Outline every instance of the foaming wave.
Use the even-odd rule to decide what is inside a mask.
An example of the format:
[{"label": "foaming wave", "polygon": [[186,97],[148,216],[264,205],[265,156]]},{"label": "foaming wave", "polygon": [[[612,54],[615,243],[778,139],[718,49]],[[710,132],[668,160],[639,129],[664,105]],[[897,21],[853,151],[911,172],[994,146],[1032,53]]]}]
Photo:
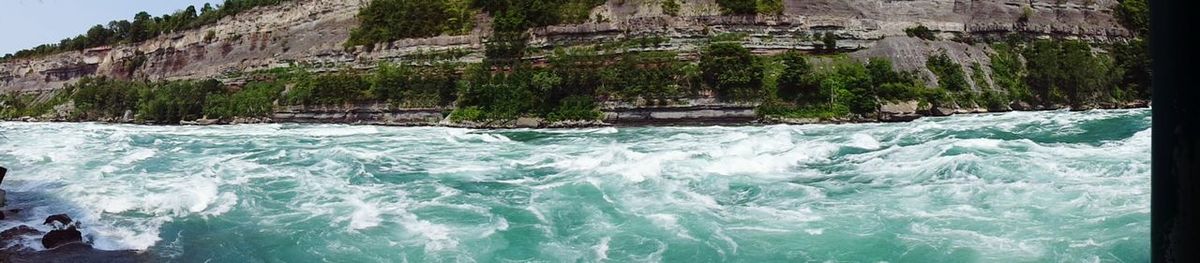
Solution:
[{"label": "foaming wave", "polygon": [[593,129],[486,131],[449,128],[401,128],[339,125],[252,125],[204,127],[0,123],[0,162],[13,164],[7,187],[11,200],[33,200],[21,223],[36,225],[48,214],[65,212],[84,223],[85,237],[99,248],[162,251],[163,262],[229,258],[223,254],[258,257],[268,261],[298,261],[293,252],[352,261],[391,260],[436,261],[472,260],[523,261],[852,261],[913,260],[1042,261],[1055,258],[1144,261],[1137,248],[1149,247],[1143,233],[1149,231],[1149,113],[1143,110],[1081,112],[1021,112],[920,119],[912,123],[789,126],[599,128]]},{"label": "foaming wave", "polygon": [[511,139],[503,135],[472,131],[467,129],[447,129],[446,131],[447,135],[446,140],[450,142],[458,143],[467,142],[481,142],[492,143],[511,142]]}]

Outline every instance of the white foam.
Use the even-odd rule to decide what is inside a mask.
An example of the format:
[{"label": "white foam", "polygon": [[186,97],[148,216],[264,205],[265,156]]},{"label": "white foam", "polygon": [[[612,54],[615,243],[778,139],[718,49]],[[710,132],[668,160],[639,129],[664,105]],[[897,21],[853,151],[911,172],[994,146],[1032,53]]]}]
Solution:
[{"label": "white foam", "polygon": [[688,234],[688,231],[679,224],[678,219],[675,215],[667,214],[663,214],[655,214],[647,215],[646,218],[650,219],[655,225],[673,233],[678,237],[691,240],[700,240]]},{"label": "white foam", "polygon": [[790,230],[784,229],[766,227],[752,226],[740,226],[736,227],[729,227],[725,229],[730,230],[754,231],[762,232],[783,233],[791,232]]},{"label": "white foam", "polygon": [[285,130],[292,134],[307,136],[326,137],[333,137],[357,135],[365,135],[378,134],[380,131],[374,126],[360,126],[338,125],[323,125],[318,127],[297,129]]},{"label": "white foam", "polygon": [[422,220],[416,220],[414,217],[407,220],[403,225],[410,232],[415,233],[421,236],[428,241],[424,246],[426,251],[430,252],[453,249],[458,246],[458,241],[451,237],[451,229],[445,226]]},{"label": "white foam", "polygon": [[[53,194],[28,213],[35,217],[64,212],[85,223],[84,234],[102,249],[167,249],[159,229],[183,219],[226,223],[225,215],[248,218],[230,224],[251,224],[273,234],[298,222],[331,228],[314,230],[331,239],[379,241],[353,245],[303,247],[314,253],[351,252],[377,256],[382,252],[369,244],[392,244],[395,250],[424,249],[430,260],[453,256],[471,260],[495,255],[508,228],[527,228],[539,236],[539,258],[547,261],[662,260],[663,252],[681,243],[730,262],[774,246],[795,245],[788,242],[764,243],[762,237],[804,237],[818,243],[844,234],[870,237],[895,228],[893,222],[912,222],[895,233],[899,242],[933,246],[941,252],[962,248],[979,252],[981,261],[1044,259],[1046,255],[1078,256],[1118,245],[1120,238],[1144,241],[1127,233],[1148,229],[1149,158],[1150,129],[1109,142],[1055,143],[1009,138],[977,138],[980,130],[1043,135],[1096,120],[1141,113],[1019,113],[924,119],[904,124],[649,128],[621,129],[622,136],[601,136],[618,132],[615,128],[516,132],[572,133],[550,146],[537,141],[514,143],[500,133],[446,128],[387,128],[334,125],[280,125],[201,127],[122,126],[90,124],[0,124],[0,161],[15,163],[21,176],[11,176],[5,190]],[[519,210],[529,218],[511,222],[510,215],[493,212],[496,205]],[[504,192],[486,186],[502,182]],[[587,223],[566,226],[582,216]],[[845,153],[846,146],[868,151]],[[1099,228],[1107,224],[1121,225],[1121,229]]]},{"label": "white foam", "polygon": [[511,142],[511,139],[499,134],[495,134],[476,132],[464,129],[450,129],[446,130],[447,135],[446,140],[455,143],[472,142],[479,142],[496,143]]},{"label": "white foam", "polygon": [[862,149],[871,150],[879,149],[881,147],[879,141],[872,136],[868,134],[862,133],[855,133],[851,138],[851,140],[848,144],[848,146]]},{"label": "white foam", "polygon": [[350,216],[350,222],[349,227],[353,230],[359,230],[378,226],[382,220],[380,217],[380,213],[377,208],[372,205],[368,204],[357,198],[352,198],[346,202],[354,209]]},{"label": "white foam", "polygon": [[607,260],[608,258],[609,242],[611,241],[611,237],[605,237],[601,238],[600,242],[592,247],[597,262]]},{"label": "white foam", "polygon": [[135,162],[147,159],[156,155],[157,151],[150,149],[143,148],[132,151],[134,152],[129,153],[120,159],[113,162],[119,164],[126,165],[131,164]]},{"label": "white foam", "polygon": [[804,231],[810,235],[821,235],[824,233],[824,229],[822,228],[816,228],[812,229],[805,229]]}]

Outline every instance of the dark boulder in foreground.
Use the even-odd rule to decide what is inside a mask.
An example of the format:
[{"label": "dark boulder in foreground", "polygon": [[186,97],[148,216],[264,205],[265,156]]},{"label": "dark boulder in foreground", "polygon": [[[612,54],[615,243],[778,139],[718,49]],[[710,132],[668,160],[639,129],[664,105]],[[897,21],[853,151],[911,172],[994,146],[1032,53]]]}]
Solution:
[{"label": "dark boulder in foreground", "polygon": [[[44,224],[57,228],[42,236],[42,245],[48,250],[36,251],[17,243],[26,237],[41,235],[39,230],[27,225],[21,225],[0,231],[0,262],[60,262],[67,263],[90,262],[140,262],[151,261],[145,256],[137,251],[129,250],[109,251],[93,249],[89,244],[83,242],[82,233],[77,229],[78,223],[65,214],[58,214],[47,217]],[[0,212],[0,220],[4,220],[4,213],[15,213],[20,210],[14,209]],[[8,170],[0,166],[0,183]],[[4,192],[0,189],[0,205],[4,200]]]},{"label": "dark boulder in foreground", "polygon": [[0,247],[7,246],[11,242],[16,240],[23,236],[33,235],[40,234],[40,231],[26,225],[20,225],[0,232]]},{"label": "dark boulder in foreground", "polygon": [[49,232],[42,238],[43,247],[47,249],[52,249],[66,244],[83,242],[82,233],[77,229],[77,225],[73,224],[73,220],[66,214],[56,214],[46,218],[43,224],[54,226],[56,229]]},{"label": "dark boulder in foreground", "polygon": [[77,230],[73,225],[64,229],[59,229],[53,230],[43,236],[42,241],[43,246],[48,249],[52,249],[66,244],[77,243],[82,243],[83,241],[81,232]]},{"label": "dark boulder in foreground", "polygon": [[70,225],[73,221],[68,215],[64,214],[55,214],[57,215],[52,215],[46,218],[43,224],[48,225],[54,225],[51,223],[58,222],[62,226],[66,226]]},{"label": "dark boulder in foreground", "polygon": [[[4,190],[0,189],[0,207],[5,207],[6,205],[6,193]],[[0,167],[0,183],[1,185],[7,172],[7,169],[3,167]],[[0,213],[0,219],[3,219],[3,215],[4,214]]]},{"label": "dark boulder in foreground", "polygon": [[83,243],[72,243],[58,247],[54,249],[29,253],[19,253],[8,255],[0,252],[0,262],[55,262],[68,263],[91,262],[110,262],[114,263],[135,262],[147,262],[152,260],[137,252],[130,250],[111,251],[97,250]]},{"label": "dark boulder in foreground", "polygon": [[0,262],[62,262],[66,263],[89,262],[139,262],[150,261],[147,257],[137,251],[131,250],[108,251],[95,249],[83,241],[82,234],[77,228],[77,223],[65,214],[49,216],[44,222],[49,225],[53,225],[56,229],[45,234],[41,240],[43,246],[46,250],[36,251],[15,243],[23,237],[28,236],[40,235],[41,231],[26,225],[17,226],[0,232]]}]

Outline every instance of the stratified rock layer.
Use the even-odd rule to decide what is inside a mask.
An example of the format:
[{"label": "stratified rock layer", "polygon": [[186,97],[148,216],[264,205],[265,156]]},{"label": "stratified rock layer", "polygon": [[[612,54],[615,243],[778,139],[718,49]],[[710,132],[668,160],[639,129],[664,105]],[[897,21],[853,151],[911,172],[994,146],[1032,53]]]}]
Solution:
[{"label": "stratified rock layer", "polygon": [[[939,32],[946,40],[956,33],[984,37],[1016,32],[1038,35],[1075,37],[1098,41],[1126,38],[1130,34],[1111,15],[1115,0],[1021,1],[999,0],[970,1],[958,0],[921,0],[899,1],[858,0],[785,0],[783,15],[723,16],[714,0],[683,1],[678,16],[664,15],[657,1],[612,1],[593,9],[594,22],[532,29],[531,47],[544,48],[595,43],[640,36],[663,36],[670,41],[651,49],[679,51],[691,56],[709,36],[727,32],[746,33],[745,45],[756,52],[767,53],[789,49],[812,50],[816,44],[814,35],[830,32],[837,35],[839,48],[846,50],[865,50],[855,53],[855,57],[890,57],[902,68],[922,70],[925,56],[938,49],[946,49],[959,64],[979,63],[986,66],[985,48],[950,42],[934,42],[902,37],[906,28],[924,25]],[[0,64],[0,92],[41,92],[55,90],[84,76],[99,75],[117,78],[182,79],[220,77],[226,74],[300,64],[322,71],[346,67],[369,67],[382,60],[404,62],[407,55],[456,49],[469,54],[455,59],[469,62],[481,60],[490,25],[490,18],[485,14],[477,15],[477,28],[466,35],[408,39],[376,45],[369,50],[364,47],[345,48],[343,44],[357,23],[354,15],[368,0],[297,0],[285,4],[254,9],[202,28],[165,35],[142,43],[96,48],[29,59],[14,60]],[[216,39],[204,39],[212,31]],[[144,58],[144,64],[133,63]]]}]

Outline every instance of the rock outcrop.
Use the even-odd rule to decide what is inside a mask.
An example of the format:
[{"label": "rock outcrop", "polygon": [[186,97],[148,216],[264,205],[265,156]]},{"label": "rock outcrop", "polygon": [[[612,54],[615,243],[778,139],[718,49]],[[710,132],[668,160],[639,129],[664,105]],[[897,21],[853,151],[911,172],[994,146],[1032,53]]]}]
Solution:
[{"label": "rock outcrop", "polygon": [[[43,234],[39,229],[23,224],[0,231],[0,262],[139,262],[147,260],[143,255],[136,251],[129,250],[113,251],[97,250],[85,242],[83,234],[79,229],[79,222],[75,221],[65,214],[55,214],[44,219],[43,223],[53,229]],[[33,247],[27,247],[24,241],[35,240],[39,235],[42,246],[45,250],[38,251]],[[14,213],[18,210],[5,208],[0,215],[0,220],[6,220],[4,214]],[[2,183],[8,169],[0,167],[0,183]],[[0,200],[4,192],[0,189]]]},{"label": "rock outcrop", "polygon": [[[2,208],[6,206],[7,202],[7,193],[4,189],[0,189],[0,208]],[[0,168],[0,185],[2,185],[5,175],[6,177],[7,172],[7,168],[1,167]],[[4,214],[0,213],[0,219],[4,219]]]},{"label": "rock outcrop", "polygon": [[30,236],[40,234],[42,233],[38,230],[26,225],[20,225],[0,232],[0,247],[7,247],[12,245],[11,243],[16,241],[21,238],[25,236]]},{"label": "rock outcrop", "polygon": [[886,122],[905,122],[915,120],[921,117],[919,110],[919,103],[916,101],[904,101],[906,102],[886,103],[882,104],[879,111],[879,121]]},{"label": "rock outcrop", "polygon": [[52,230],[42,237],[42,246],[48,249],[53,249],[67,244],[83,242],[82,233],[73,226],[71,226],[65,229],[60,229]]},{"label": "rock outcrop", "polygon": [[[815,35],[829,32],[837,35],[839,48],[845,50],[868,50],[855,57],[884,56],[897,60],[900,67],[923,68],[923,57],[933,48],[947,48],[960,65],[986,61],[979,51],[987,48],[951,42],[934,42],[901,38],[906,28],[924,25],[936,31],[945,39],[960,35],[984,38],[1015,32],[1044,36],[1066,36],[1097,41],[1106,41],[1128,37],[1130,33],[1118,24],[1111,9],[1116,0],[986,0],[982,1],[936,0],[885,1],[867,0],[785,0],[782,15],[734,16],[722,15],[714,0],[683,1],[678,15],[665,15],[657,1],[631,1],[611,0],[592,11],[592,21],[580,24],[550,26],[531,30],[530,48],[545,48],[594,43],[650,36],[664,37],[668,40],[647,50],[676,50],[691,58],[707,38],[722,33],[745,33],[744,45],[761,54],[790,49],[812,50],[818,42]],[[408,61],[412,55],[452,50],[463,51],[466,55],[452,59],[466,62],[481,61],[492,18],[483,13],[476,17],[477,27],[465,35],[407,39],[367,47],[345,48],[343,44],[357,24],[355,13],[369,0],[296,0],[273,6],[256,8],[201,28],[168,34],[140,43],[97,48],[0,63],[0,92],[41,92],[59,89],[83,76],[100,75],[116,78],[189,79],[225,76],[229,73],[251,71],[291,65],[305,65],[319,72],[347,67],[372,67],[380,61]],[[210,31],[216,38],[206,38]]]},{"label": "rock outcrop", "polygon": [[68,215],[64,214],[55,214],[57,215],[52,215],[46,218],[43,224],[46,225],[56,226],[61,228],[62,227],[70,225],[74,222]]}]

